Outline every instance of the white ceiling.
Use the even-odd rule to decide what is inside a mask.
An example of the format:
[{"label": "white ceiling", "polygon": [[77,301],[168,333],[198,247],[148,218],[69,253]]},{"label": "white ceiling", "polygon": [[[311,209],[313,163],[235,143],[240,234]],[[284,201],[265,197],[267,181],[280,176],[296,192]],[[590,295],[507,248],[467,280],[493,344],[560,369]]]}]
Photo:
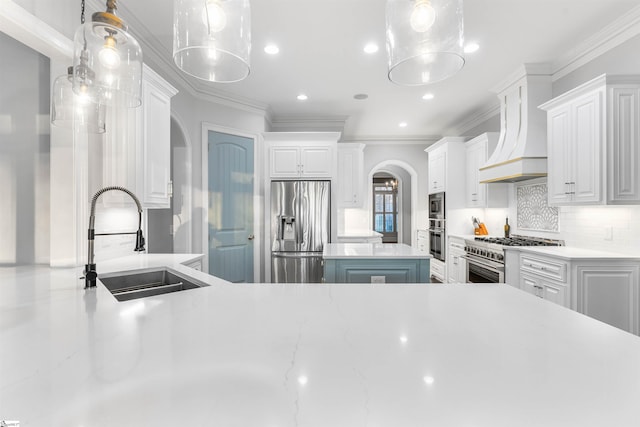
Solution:
[{"label": "white ceiling", "polygon": [[[178,76],[198,91],[238,101],[243,105],[266,109],[273,120],[316,121],[326,119],[346,119],[343,135],[345,140],[372,139],[431,139],[460,129],[460,123],[488,111],[495,112],[498,101],[492,89],[524,63],[547,62],[557,71],[569,63],[569,58],[594,35],[626,16],[638,17],[638,0],[468,0],[464,2],[465,41],[478,41],[481,50],[466,57],[466,63],[461,72],[449,79],[431,86],[405,87],[391,83],[387,78],[387,63],[385,43],[385,0],[252,0],[252,47],[250,76],[242,82],[223,84],[198,81],[179,72],[172,61],[172,2],[168,0],[120,0],[120,15],[129,21],[132,32],[142,39],[144,54],[173,75]],[[275,56],[266,55],[262,49],[269,42],[278,43],[281,52]],[[364,45],[372,40],[381,47],[376,55],[368,55],[363,52]],[[353,94],[368,93],[369,98],[363,101],[353,100]],[[302,103],[295,98],[302,91],[310,97]],[[428,102],[421,98],[428,91],[436,97]],[[400,121],[407,121],[407,128],[398,128]]]}]

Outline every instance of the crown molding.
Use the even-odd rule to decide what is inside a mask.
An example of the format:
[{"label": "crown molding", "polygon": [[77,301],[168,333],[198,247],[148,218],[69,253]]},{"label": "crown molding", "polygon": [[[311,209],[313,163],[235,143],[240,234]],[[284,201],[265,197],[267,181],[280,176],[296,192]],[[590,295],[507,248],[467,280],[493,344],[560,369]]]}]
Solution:
[{"label": "crown molding", "polygon": [[553,61],[553,70],[552,79],[555,81],[566,76],[601,55],[640,34],[640,6],[637,6],[629,12],[611,23],[579,44],[575,48]]},{"label": "crown molding", "polygon": [[432,135],[426,136],[422,135],[410,136],[405,135],[399,136],[390,135],[386,136],[368,136],[344,135],[340,142],[347,143],[362,143],[366,145],[383,145],[387,144],[408,145],[429,145],[443,138],[442,137]]}]

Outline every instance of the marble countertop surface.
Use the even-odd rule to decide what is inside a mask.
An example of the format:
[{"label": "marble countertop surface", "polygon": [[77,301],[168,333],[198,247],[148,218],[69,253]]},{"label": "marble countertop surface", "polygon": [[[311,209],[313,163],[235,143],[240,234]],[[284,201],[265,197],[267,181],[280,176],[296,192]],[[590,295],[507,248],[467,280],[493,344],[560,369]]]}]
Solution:
[{"label": "marble countertop surface", "polygon": [[[99,283],[96,289],[82,290],[81,270],[26,266],[0,268],[0,419],[20,420],[22,426],[80,427],[149,426],[332,427],[440,426],[463,427],[546,427],[637,426],[640,397],[640,338],[505,285],[330,285],[232,284],[192,270],[196,278],[208,277],[208,287],[120,303]],[[124,260],[114,269],[142,262],[148,268],[157,263],[189,271],[176,263],[189,261],[138,259],[131,264]]]},{"label": "marble countertop surface", "polygon": [[414,258],[423,259],[432,257],[430,254],[420,251],[416,248],[405,244],[360,243],[329,243],[324,246],[323,255],[323,259],[339,259],[343,258],[358,259],[373,259],[377,258],[386,259],[390,259],[394,258],[401,259]]},{"label": "marble countertop surface", "polygon": [[361,237],[365,238],[374,237],[382,237],[384,234],[377,232],[373,230],[361,229],[351,229],[347,230],[338,233],[338,237]]},{"label": "marble countertop surface", "polygon": [[581,248],[566,246],[535,246],[507,247],[506,245],[505,250],[516,250],[529,253],[543,255],[547,255],[570,260],[573,259],[592,260],[605,259],[611,260],[615,259],[626,260],[640,260],[640,254],[632,252],[626,253],[622,253],[592,249]]}]

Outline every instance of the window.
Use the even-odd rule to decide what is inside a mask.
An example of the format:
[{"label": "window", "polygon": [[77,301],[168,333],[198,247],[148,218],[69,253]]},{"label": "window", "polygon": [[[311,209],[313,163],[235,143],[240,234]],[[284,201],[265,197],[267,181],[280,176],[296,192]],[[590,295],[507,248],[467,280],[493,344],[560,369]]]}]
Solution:
[{"label": "window", "polygon": [[383,177],[385,178],[376,177],[373,181],[373,203],[374,209],[373,216],[374,230],[383,234],[383,243],[397,243],[398,239],[397,232],[398,215],[397,202],[397,181],[392,177]]}]

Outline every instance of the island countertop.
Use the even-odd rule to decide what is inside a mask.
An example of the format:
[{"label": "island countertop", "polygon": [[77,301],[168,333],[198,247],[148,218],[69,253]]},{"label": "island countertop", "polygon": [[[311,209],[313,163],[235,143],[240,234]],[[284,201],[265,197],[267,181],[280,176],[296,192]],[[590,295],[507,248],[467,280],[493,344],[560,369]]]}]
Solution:
[{"label": "island countertop", "polygon": [[[18,420],[24,426],[137,426],[172,425],[266,427],[366,427],[407,426],[546,427],[637,426],[640,391],[640,338],[513,288],[498,284],[450,285],[322,285],[231,284],[193,270],[193,275],[211,286],[127,302],[117,302],[100,282],[96,289],[82,290],[81,269],[53,269],[45,267],[0,267],[0,420]],[[168,261],[136,259],[148,267]],[[187,268],[176,258],[171,266],[184,272]]]},{"label": "island countertop", "polygon": [[431,255],[405,244],[360,243],[329,243],[324,246],[323,255],[323,259],[340,259],[344,258],[357,259],[370,259],[383,258],[388,259],[392,258],[409,259],[424,259],[431,258]]}]

